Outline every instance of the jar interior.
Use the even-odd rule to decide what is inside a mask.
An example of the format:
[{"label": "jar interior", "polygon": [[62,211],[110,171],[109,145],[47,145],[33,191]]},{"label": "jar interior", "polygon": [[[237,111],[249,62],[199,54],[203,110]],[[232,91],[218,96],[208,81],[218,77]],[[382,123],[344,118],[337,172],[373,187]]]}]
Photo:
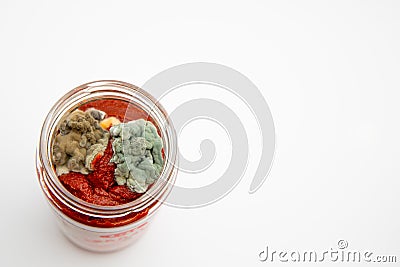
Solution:
[{"label": "jar interior", "polygon": [[[62,200],[73,207],[83,208],[104,215],[113,214],[117,211],[122,212],[138,212],[151,205],[152,202],[162,200],[166,197],[165,191],[170,189],[173,183],[174,178],[172,174],[176,157],[176,136],[173,128],[164,109],[149,95],[138,87],[125,83],[114,81],[100,81],[83,85],[73,90],[60,99],[49,113],[42,130],[40,145],[40,155],[44,166],[49,176],[49,182],[56,195],[60,196]],[[140,118],[151,121],[156,127],[161,137],[163,144],[164,164],[160,176],[144,194],[131,202],[125,204],[113,206],[103,206],[89,203],[78,198],[69,192],[62,184],[59,180],[54,167],[52,156],[52,147],[54,143],[55,137],[59,131],[58,126],[63,119],[69,114],[75,110],[84,106],[89,107],[98,101],[108,101],[119,101],[126,105],[126,109],[123,120],[124,122]],[[141,110],[139,115],[137,110]]]}]

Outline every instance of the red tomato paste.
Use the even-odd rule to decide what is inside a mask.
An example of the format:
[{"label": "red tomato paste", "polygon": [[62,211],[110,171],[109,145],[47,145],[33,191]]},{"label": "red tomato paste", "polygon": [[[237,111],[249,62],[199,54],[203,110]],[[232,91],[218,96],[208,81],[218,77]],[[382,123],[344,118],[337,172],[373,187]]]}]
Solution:
[{"label": "red tomato paste", "polygon": [[[86,175],[76,172],[71,172],[61,175],[59,179],[66,189],[75,196],[87,202],[98,205],[107,206],[113,206],[127,203],[143,195],[130,190],[125,186],[118,185],[114,180],[114,171],[116,167],[114,163],[109,162],[113,154],[112,147],[112,140],[110,139],[107,147],[102,156],[97,157],[93,162],[94,171]],[[124,101],[107,99],[103,99],[90,102],[78,108],[84,111],[89,108],[94,108],[102,111],[106,113],[108,117],[116,117],[122,122],[140,119],[140,118],[151,121],[155,126],[154,120],[143,110],[135,106]],[[76,212],[54,198],[60,209],[67,215],[73,219],[87,225],[102,227],[112,227],[124,225],[135,221],[147,215],[148,208],[138,213],[132,213],[123,217],[112,219],[105,219],[95,218]]]}]

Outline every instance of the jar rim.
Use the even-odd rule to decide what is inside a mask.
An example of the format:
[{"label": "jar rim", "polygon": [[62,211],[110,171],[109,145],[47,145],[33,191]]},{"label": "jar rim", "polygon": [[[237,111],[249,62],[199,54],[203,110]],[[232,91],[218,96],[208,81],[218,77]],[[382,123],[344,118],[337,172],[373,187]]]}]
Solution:
[{"label": "jar rim", "polygon": [[[48,187],[56,197],[69,207],[81,213],[92,216],[99,216],[103,218],[109,218],[123,216],[132,212],[138,212],[149,206],[155,201],[163,201],[168,195],[172,188],[175,178],[174,172],[177,155],[177,143],[176,134],[172,122],[161,104],[152,96],[142,89],[132,84],[116,80],[99,80],[80,85],[68,92],[55,103],[47,115],[41,130],[38,151],[38,157],[49,179],[46,180]],[[145,110],[156,123],[161,133],[161,138],[163,139],[165,160],[162,170],[158,178],[146,192],[142,196],[127,203],[113,206],[105,206],[89,203],[75,196],[64,187],[59,180],[52,163],[51,155],[51,151],[53,136],[59,120],[69,111],[83,104],[78,102],[83,98],[93,96],[88,99],[100,99],[102,93],[107,93],[108,98],[118,97],[132,104],[138,105],[139,103],[132,100],[140,101],[147,106],[139,105],[139,107]]]}]

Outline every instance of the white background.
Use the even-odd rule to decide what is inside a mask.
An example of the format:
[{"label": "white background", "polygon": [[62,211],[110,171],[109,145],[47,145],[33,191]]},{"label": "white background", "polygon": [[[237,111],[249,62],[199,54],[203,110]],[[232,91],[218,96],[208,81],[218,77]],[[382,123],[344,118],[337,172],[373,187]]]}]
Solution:
[{"label": "white background", "polygon": [[[337,247],[337,240],[346,239],[351,250],[367,250],[384,255],[397,255],[400,262],[399,172],[400,130],[399,124],[400,18],[400,1],[243,1],[242,5],[229,1],[138,1],[4,1],[0,2],[0,42],[2,173],[0,201],[1,225],[0,257],[2,266],[215,266],[265,266],[271,263],[258,261],[258,253],[268,245],[272,249],[325,251]],[[256,137],[251,144],[250,165],[240,184],[226,197],[213,205],[198,209],[187,210],[163,207],[144,237],[133,246],[119,252],[101,255],[80,250],[67,241],[58,230],[38,185],[34,167],[34,155],[41,125],[49,109],[67,91],[83,83],[100,79],[116,79],[139,85],[166,68],[193,61],[204,61],[224,64],[239,71],[251,79],[259,88],[270,106],[276,126],[277,148],[273,168],[265,184],[252,196],[247,192],[259,158],[256,127],[247,126],[248,134]],[[181,149],[188,158],[196,159],[202,135],[189,128],[182,134]],[[164,106],[173,107],[185,98],[195,98],[186,92],[165,100]],[[217,142],[224,133],[217,127],[199,122],[198,126],[215,128]],[[212,167],[216,178],[226,166],[223,159],[220,164]],[[184,186],[186,175],[178,175],[178,182]]]}]

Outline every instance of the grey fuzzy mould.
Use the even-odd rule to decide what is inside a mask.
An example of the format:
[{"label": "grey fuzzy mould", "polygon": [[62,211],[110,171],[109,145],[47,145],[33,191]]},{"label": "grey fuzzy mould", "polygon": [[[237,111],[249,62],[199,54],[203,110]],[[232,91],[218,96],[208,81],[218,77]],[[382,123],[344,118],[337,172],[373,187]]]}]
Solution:
[{"label": "grey fuzzy mould", "polygon": [[115,171],[115,180],[120,185],[127,185],[133,191],[140,193],[145,192],[150,184],[154,183],[160,174],[163,166],[163,160],[161,152],[163,145],[161,137],[158,134],[155,126],[151,122],[141,119],[124,123],[111,127],[110,133],[113,138],[112,146],[114,154],[110,162],[116,163],[117,167]]}]

